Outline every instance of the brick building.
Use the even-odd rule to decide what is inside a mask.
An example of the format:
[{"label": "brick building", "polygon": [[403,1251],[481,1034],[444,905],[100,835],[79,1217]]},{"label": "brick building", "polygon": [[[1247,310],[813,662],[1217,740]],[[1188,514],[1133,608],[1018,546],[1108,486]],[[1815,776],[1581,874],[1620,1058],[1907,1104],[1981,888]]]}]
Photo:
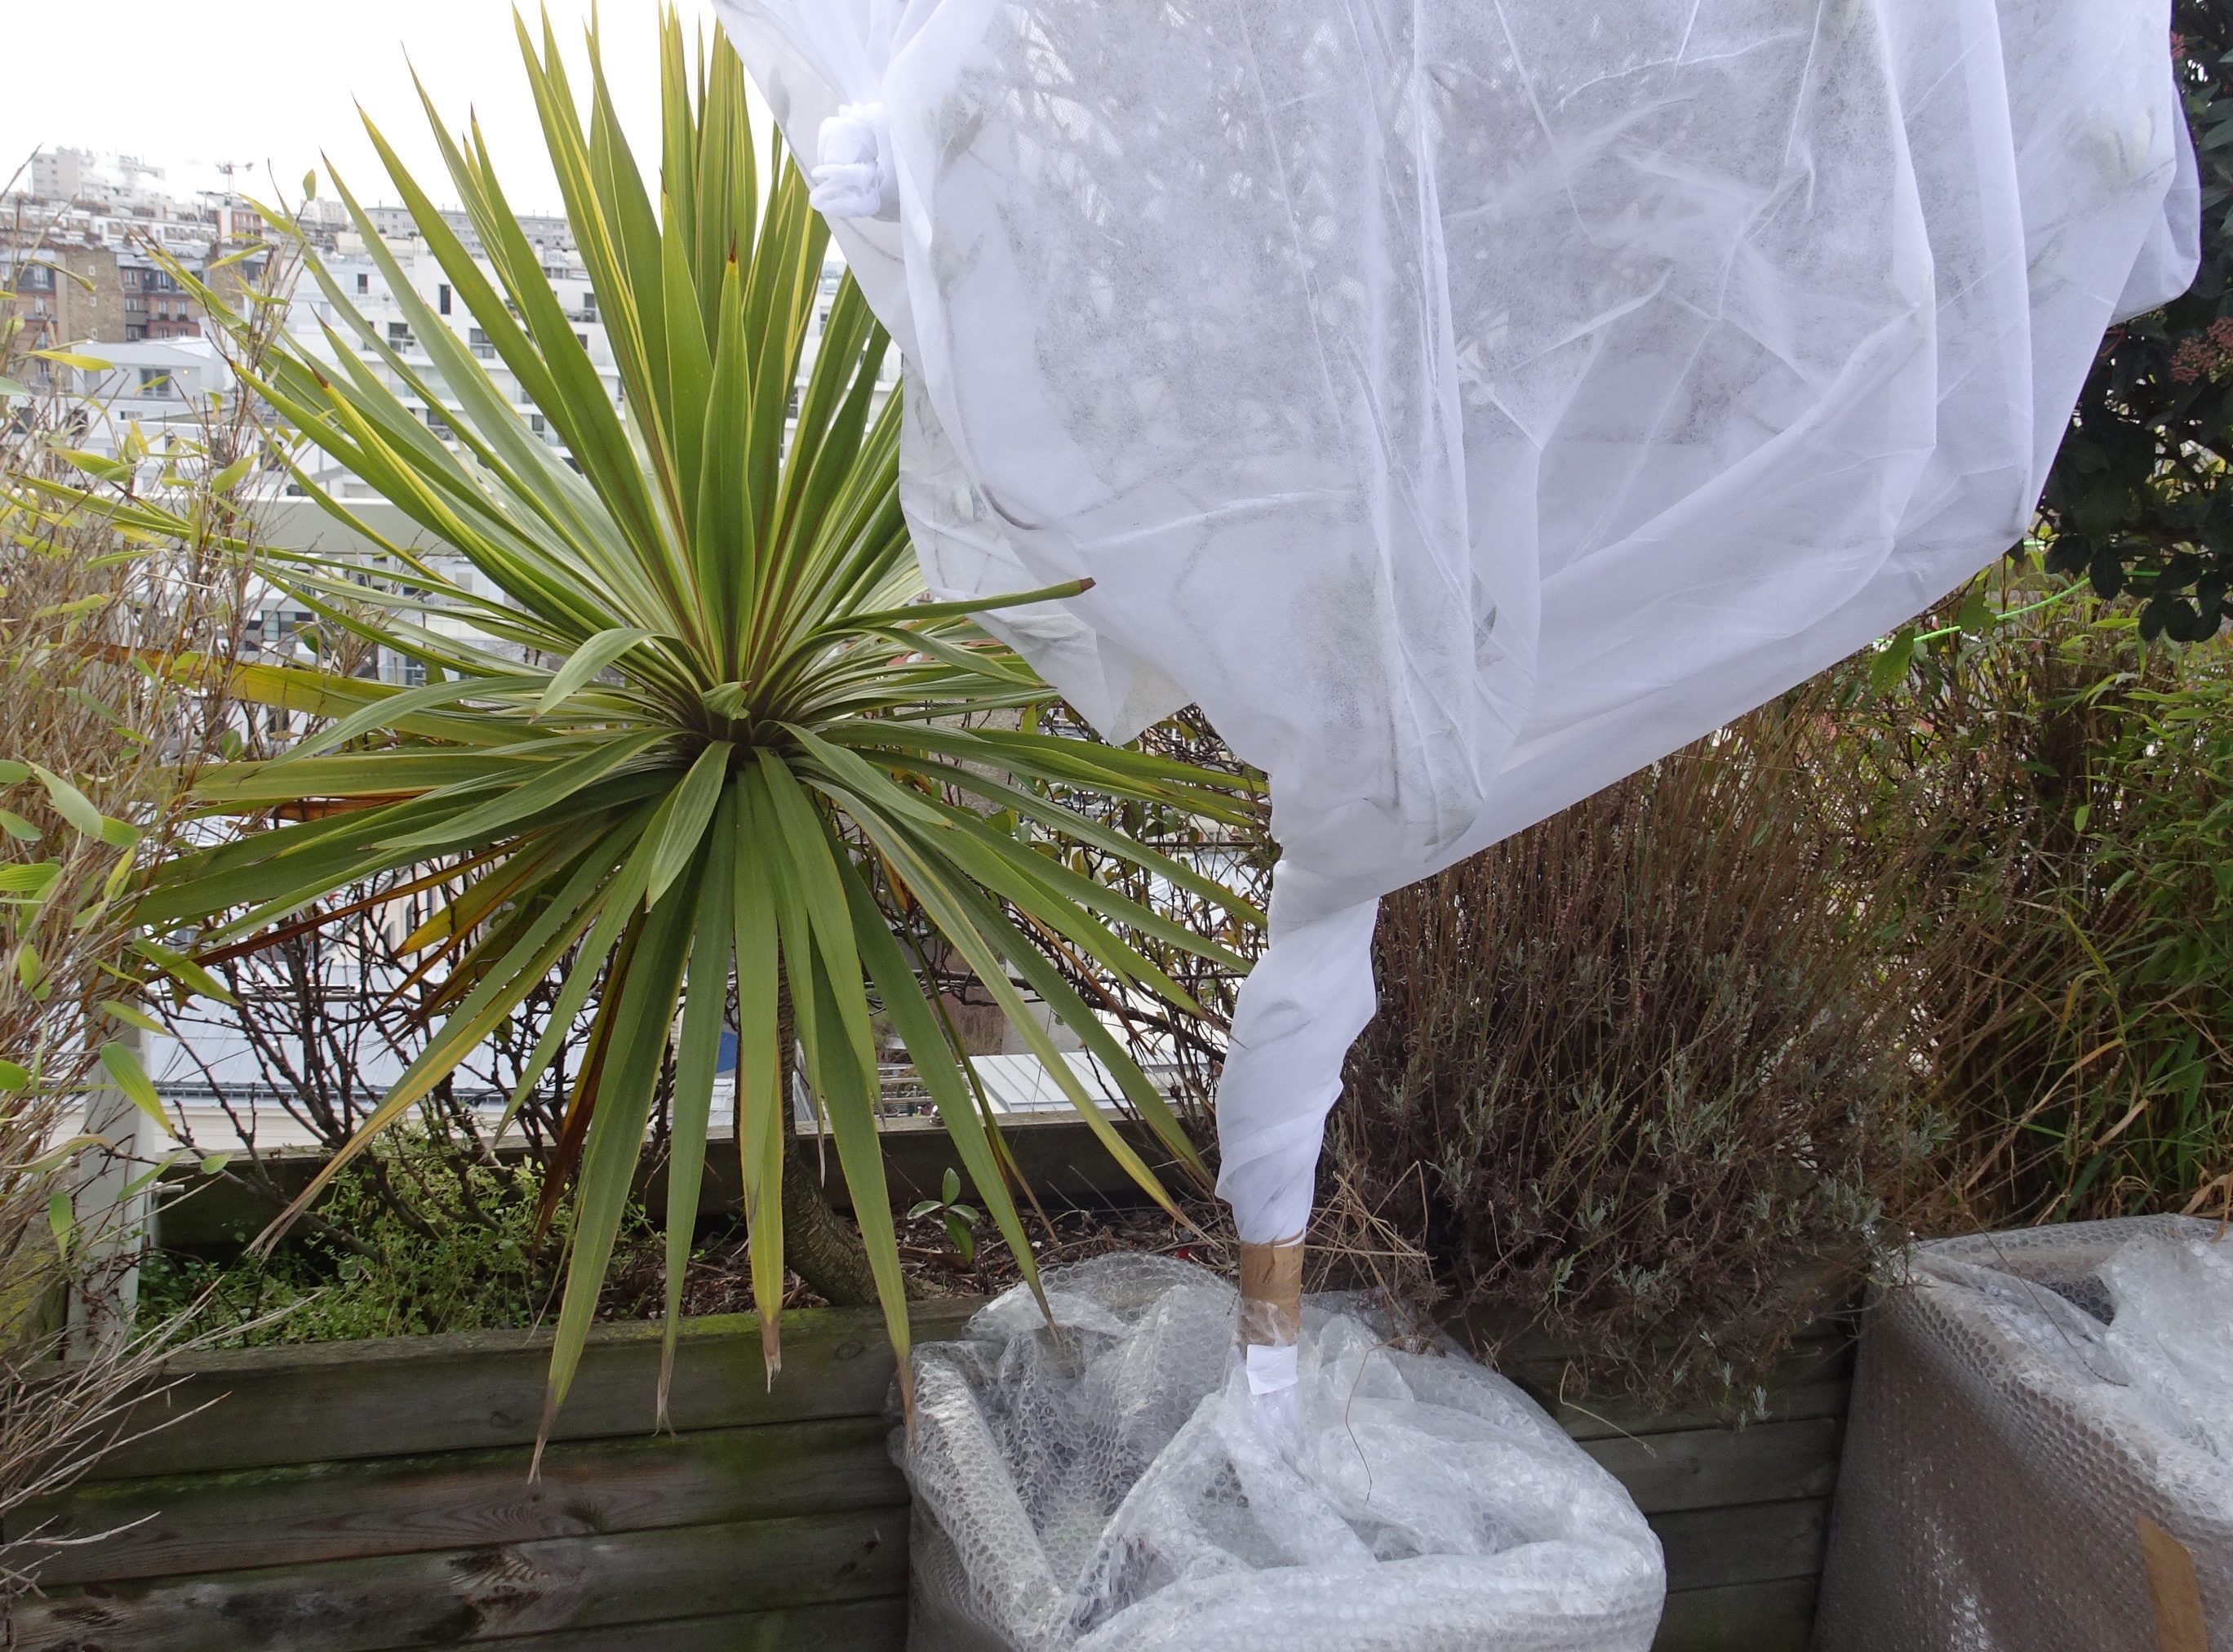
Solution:
[{"label": "brick building", "polygon": [[120,336],[127,341],[196,337],[201,335],[203,317],[199,305],[171,273],[151,258],[128,252],[119,259],[120,295],[122,330]]},{"label": "brick building", "polygon": [[26,351],[55,348],[77,341],[124,337],[125,311],[117,253],[100,244],[54,239],[31,243],[10,242],[0,232],[0,289],[14,293],[13,300],[0,301],[0,310],[11,310],[24,322],[17,348]]}]

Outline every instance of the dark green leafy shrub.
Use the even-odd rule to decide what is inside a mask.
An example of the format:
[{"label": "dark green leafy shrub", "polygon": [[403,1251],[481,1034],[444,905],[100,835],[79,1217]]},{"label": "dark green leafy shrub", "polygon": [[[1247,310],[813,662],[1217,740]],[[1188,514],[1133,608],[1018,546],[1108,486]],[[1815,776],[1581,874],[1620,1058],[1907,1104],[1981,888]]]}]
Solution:
[{"label": "dark green leafy shrub", "polygon": [[2201,165],[2204,213],[2203,260],[2191,290],[2170,305],[2113,329],[2104,344],[2046,491],[2049,571],[2088,577],[2099,595],[2138,602],[2143,635],[2193,642],[2216,634],[2227,616],[2226,595],[2233,573],[2233,495],[2225,465],[2233,435],[2233,9],[2220,0],[2176,0],[2173,42]]}]

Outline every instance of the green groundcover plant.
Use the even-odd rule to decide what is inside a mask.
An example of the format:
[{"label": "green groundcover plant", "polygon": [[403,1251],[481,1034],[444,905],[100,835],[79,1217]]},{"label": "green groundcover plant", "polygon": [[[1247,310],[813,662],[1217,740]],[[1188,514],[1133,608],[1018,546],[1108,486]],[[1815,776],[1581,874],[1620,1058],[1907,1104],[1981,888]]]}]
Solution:
[{"label": "green groundcover plant", "polygon": [[[754,140],[739,61],[721,36],[692,54],[674,15],[663,20],[663,127],[656,181],[646,179],[618,126],[592,31],[585,114],[549,27],[520,42],[572,231],[590,274],[623,387],[616,410],[517,222],[477,130],[454,140],[428,107],[453,188],[485,248],[491,277],[374,127],[371,139],[458,299],[573,457],[546,446],[447,322],[429,310],[345,186],[340,192],[433,371],[393,350],[310,253],[307,263],[340,321],[320,353],[283,343],[253,381],[287,424],[470,563],[484,583],[471,589],[296,475],[335,516],[384,548],[381,567],[268,553],[267,571],[324,620],[424,667],[425,684],[404,688],[290,666],[232,671],[235,693],[315,720],[317,731],[275,761],[216,765],[199,777],[199,797],[247,827],[165,867],[139,910],[159,930],[191,932],[202,957],[335,915],[341,890],[446,891],[443,914],[416,937],[439,1024],[358,1141],[405,1116],[554,969],[567,969],[552,1028],[595,1012],[549,1186],[572,1177],[571,1253],[551,1369],[545,1429],[573,1375],[663,1076],[672,1062],[668,1297],[670,1357],[723,1030],[739,1035],[738,1114],[754,1286],[772,1380],[784,1274],[780,1189],[791,1028],[859,1213],[890,1209],[876,1128],[877,1013],[906,1044],[999,1232],[1028,1259],[990,1115],[922,972],[931,947],[965,963],[1066,1089],[1112,1154],[1160,1199],[1155,1176],[1089,1098],[1025,994],[1073,1031],[1187,1171],[1201,1163],[1163,1101],[1050,955],[1089,966],[1113,992],[1193,1005],[1126,933],[1240,962],[1070,862],[1082,844],[1250,918],[1243,902],[1201,875],[1055,800],[1100,796],[1210,822],[1246,819],[1259,805],[1242,784],[1139,751],[1033,732],[1049,690],[954,604],[926,602],[897,499],[898,394],[876,396],[888,340],[849,276],[836,296],[810,376],[797,387],[828,236],[796,168]],[[890,1220],[869,1219],[862,1233],[894,1343],[908,1344],[901,1263]],[[134,530],[170,535],[186,526],[150,503],[112,506]],[[438,438],[390,385],[439,409],[457,445]],[[459,641],[446,617],[512,646],[495,653]],[[214,290],[197,295],[225,325],[249,324]],[[542,1049],[519,1083],[524,1096],[550,1062]]]},{"label": "green groundcover plant", "polygon": [[[317,1213],[318,1231],[260,1257],[247,1253],[221,1257],[158,1250],[142,1260],[140,1310],[170,1317],[216,1346],[256,1346],[533,1327],[555,1292],[570,1212],[559,1210],[551,1233],[537,1232],[541,1175],[531,1161],[465,1157],[432,1131],[406,1127],[389,1132],[335,1177]],[[630,1200],[619,1226],[615,1272],[631,1276],[651,1272],[660,1239],[641,1200]],[[604,1317],[615,1307],[608,1291]]]}]

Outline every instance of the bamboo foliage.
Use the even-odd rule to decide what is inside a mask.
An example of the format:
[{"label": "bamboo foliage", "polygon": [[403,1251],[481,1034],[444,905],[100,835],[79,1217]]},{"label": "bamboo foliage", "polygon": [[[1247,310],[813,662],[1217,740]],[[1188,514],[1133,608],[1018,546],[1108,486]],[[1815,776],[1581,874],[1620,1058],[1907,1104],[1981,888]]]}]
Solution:
[{"label": "bamboo foliage", "polygon": [[[303,921],[338,890],[451,873],[447,908],[418,935],[440,1023],[348,1152],[409,1111],[570,955],[553,1028],[594,1005],[589,1053],[571,1095],[554,1178],[574,1175],[575,1234],[550,1378],[546,1430],[576,1369],[665,1063],[674,1061],[667,1324],[671,1353],[721,1037],[733,990],[739,1050],[737,1133],[771,1381],[783,1278],[781,1025],[789,1015],[858,1213],[890,1209],[876,1129],[877,1010],[906,1045],[1000,1232],[1030,1267],[992,1115],[921,976],[934,938],[998,999],[1114,1155],[1159,1199],[1156,1177],[1094,1103],[1025,999],[1035,995],[1118,1080],[1131,1105],[1189,1172],[1201,1163],[1163,1101],[1038,943],[1090,959],[1119,990],[1195,1007],[1126,933],[1240,961],[1066,862],[1064,845],[1083,842],[1254,920],[1246,903],[1191,868],[1065,807],[1055,795],[1097,794],[1212,822],[1245,819],[1258,803],[1229,778],[1124,749],[1042,735],[1010,713],[1050,692],[957,605],[926,602],[897,499],[898,394],[876,396],[889,341],[849,276],[836,296],[811,373],[798,385],[828,236],[795,166],[755,140],[739,59],[720,36],[691,53],[672,14],[663,20],[663,130],[656,185],[641,170],[615,119],[592,30],[586,93],[570,84],[549,23],[520,40],[553,166],[606,323],[623,392],[617,409],[513,217],[478,130],[453,139],[428,105],[448,172],[485,252],[485,271],[375,127],[371,139],[459,300],[573,456],[545,446],[446,321],[430,312],[347,189],[341,193],[433,368],[417,368],[379,335],[312,254],[308,263],[337,317],[322,349],[281,348],[255,386],[292,427],[472,564],[472,585],[376,533],[295,467],[327,510],[384,548],[381,570],[295,554],[273,576],[324,620],[424,666],[426,683],[407,688],[271,665],[233,673],[240,696],[322,719],[321,731],[274,761],[218,765],[199,785],[204,804],[251,828],[170,863],[145,894],[140,917],[212,953]],[[863,1237],[894,1343],[908,1343],[899,1255],[891,1224],[863,1216]],[[390,384],[442,409],[456,447],[431,433]],[[114,506],[138,530],[175,531],[158,505]],[[289,823],[264,826],[276,805],[327,800]],[[524,1096],[555,1053],[541,1049],[519,1083]],[[452,620],[509,647],[476,647]]]}]

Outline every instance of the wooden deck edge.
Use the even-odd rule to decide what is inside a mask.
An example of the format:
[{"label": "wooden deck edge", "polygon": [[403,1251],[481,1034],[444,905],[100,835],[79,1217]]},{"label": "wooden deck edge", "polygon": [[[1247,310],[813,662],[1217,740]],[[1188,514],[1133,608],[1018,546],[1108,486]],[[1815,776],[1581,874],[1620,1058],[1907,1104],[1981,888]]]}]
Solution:
[{"label": "wooden deck edge", "polygon": [[[654,1640],[658,1652],[904,1652],[908,1598],[902,1593],[876,1598],[763,1612],[731,1613],[659,1619],[619,1628],[559,1632],[513,1638],[492,1643],[495,1647],[524,1652],[631,1652]],[[423,1652],[414,1643],[381,1652]]]},{"label": "wooden deck edge", "polygon": [[[555,1339],[548,1329],[439,1333],[335,1342],[286,1343],[257,1348],[180,1351],[165,1363],[165,1376],[229,1377],[253,1374],[374,1367],[399,1363],[548,1357]],[[797,1308],[785,1311],[781,1327],[786,1348],[812,1341],[884,1340],[884,1322],[880,1309]],[[677,1334],[678,1347],[698,1348],[724,1341],[759,1346],[758,1316],[745,1313],[686,1318]],[[950,1336],[987,1300],[978,1296],[929,1299],[910,1304],[910,1325],[919,1341]],[[659,1321],[602,1322],[591,1327],[586,1346],[591,1350],[630,1349],[658,1359],[664,1330]]]},{"label": "wooden deck edge", "polygon": [[907,1515],[888,1508],[446,1550],[54,1590],[43,1598],[17,1604],[13,1624],[18,1652],[83,1652],[92,1645],[162,1647],[167,1652],[234,1652],[244,1647],[312,1645],[335,1652],[381,1652],[387,1647],[497,1642],[563,1631],[613,1631],[663,1621],[679,1603],[717,1600],[726,1589],[733,1611],[748,1614],[892,1597],[906,1586]]},{"label": "wooden deck edge", "polygon": [[877,1416],[553,1444],[544,1455],[539,1479],[529,1480],[531,1448],[520,1447],[93,1481],[13,1512],[8,1535],[37,1534],[62,1543],[39,1573],[42,1587],[107,1584],[555,1538],[600,1537],[695,1525],[908,1506],[908,1487],[889,1453],[889,1424]]}]

